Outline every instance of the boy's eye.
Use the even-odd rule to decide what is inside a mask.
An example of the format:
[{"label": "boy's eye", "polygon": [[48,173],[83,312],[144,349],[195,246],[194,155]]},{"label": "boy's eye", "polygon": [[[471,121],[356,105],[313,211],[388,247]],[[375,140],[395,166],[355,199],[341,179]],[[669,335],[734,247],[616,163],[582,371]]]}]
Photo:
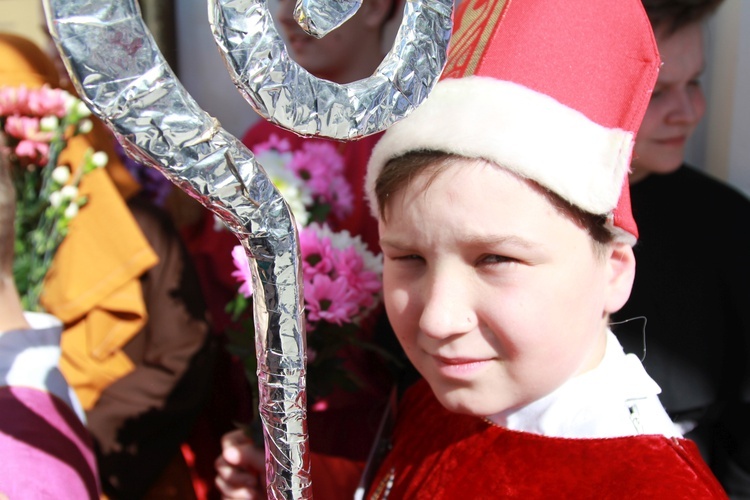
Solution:
[{"label": "boy's eye", "polygon": [[483,255],[478,261],[478,264],[490,265],[494,264],[511,263],[518,262],[518,259],[506,256],[493,254]]},{"label": "boy's eye", "polygon": [[411,261],[420,261],[425,260],[421,256],[414,254],[409,254],[411,255],[407,255],[399,257],[398,256],[398,260]]},{"label": "boy's eye", "polygon": [[400,255],[388,256],[391,260],[396,261],[401,261],[405,262],[414,261],[420,261],[424,259],[420,256],[415,254],[408,254],[404,255]]}]

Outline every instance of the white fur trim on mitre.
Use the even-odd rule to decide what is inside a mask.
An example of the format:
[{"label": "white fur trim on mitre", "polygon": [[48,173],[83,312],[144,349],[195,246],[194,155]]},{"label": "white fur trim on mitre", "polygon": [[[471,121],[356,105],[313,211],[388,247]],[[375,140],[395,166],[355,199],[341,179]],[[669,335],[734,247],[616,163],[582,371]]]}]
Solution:
[{"label": "white fur trim on mitre", "polygon": [[630,161],[634,136],[632,132],[605,127],[550,97],[515,83],[486,77],[473,76],[457,79],[447,79],[439,82],[424,103],[403,120],[391,126],[375,147],[369,162],[365,188],[374,217],[378,217],[377,201],[374,195],[375,182],[384,165],[390,160],[409,152],[421,150],[436,150],[471,158],[485,159],[544,186],[585,211],[595,214],[609,214],[616,206]]}]

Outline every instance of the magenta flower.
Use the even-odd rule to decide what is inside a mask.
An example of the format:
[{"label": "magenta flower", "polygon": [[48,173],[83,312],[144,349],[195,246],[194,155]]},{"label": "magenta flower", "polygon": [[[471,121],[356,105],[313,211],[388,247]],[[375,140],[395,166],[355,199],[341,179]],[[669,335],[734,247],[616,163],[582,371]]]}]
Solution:
[{"label": "magenta flower", "polygon": [[311,280],[313,276],[323,274],[331,276],[335,269],[334,262],[335,257],[330,238],[325,238],[321,236],[317,230],[317,224],[311,224],[310,226],[301,229],[299,235],[304,280]]},{"label": "magenta flower", "polygon": [[318,202],[330,205],[333,212],[339,218],[351,212],[353,197],[350,186],[343,175],[344,169],[344,163],[343,158],[332,143],[320,141],[309,141],[304,143],[301,149],[295,152],[289,167],[302,179],[308,184],[313,196]]},{"label": "magenta flower", "polygon": [[375,300],[381,288],[381,280],[379,274],[365,268],[365,264],[361,254],[360,255],[354,247],[349,247],[340,250],[337,256],[337,260],[338,264],[337,269],[338,274],[346,279],[348,284],[357,303],[363,309],[367,309],[371,307],[375,304]]},{"label": "magenta flower", "polygon": [[352,301],[352,296],[346,278],[340,277],[332,280],[328,275],[320,274],[314,276],[310,282],[306,281],[304,285],[305,305],[307,316],[311,329],[314,329],[314,324],[321,321],[339,325],[350,322],[352,317],[358,312],[358,305]]},{"label": "magenta flower", "polygon": [[280,153],[287,152],[291,150],[291,146],[287,138],[280,138],[275,134],[271,134],[268,139],[268,140],[253,147],[253,151],[256,156],[260,154],[270,150],[274,150]]},{"label": "magenta flower", "polygon": [[351,213],[354,201],[354,197],[350,185],[343,176],[338,176],[331,179],[328,188],[327,195],[324,197],[326,202],[331,205],[333,214],[338,218],[342,219]]},{"label": "magenta flower", "polygon": [[[357,332],[361,323],[380,302],[382,258],[371,253],[360,237],[352,237],[347,231],[333,232],[328,225],[315,222],[299,228],[299,238],[307,336],[307,350],[308,372],[311,390],[320,389],[320,394],[313,393],[308,400],[311,411],[323,411],[327,406],[326,394],[335,387],[347,381],[345,387],[351,385],[351,375],[341,363],[339,356],[344,348],[362,349],[367,343]],[[315,187],[318,191],[315,196],[306,195],[311,201],[310,212],[318,211],[317,221],[327,214],[338,216],[351,207],[352,197],[350,188],[342,174],[343,162],[336,160],[329,164],[324,160],[327,155],[339,156],[334,147],[329,144],[318,142],[316,147],[307,146],[293,152],[288,150],[288,144],[273,137],[259,150],[258,159],[267,171],[286,172],[296,181],[304,182],[307,188]],[[239,293],[226,309],[233,311],[234,318],[247,317],[248,297],[252,294],[250,270],[243,247],[237,246],[232,253],[236,270],[232,274],[241,284]],[[282,193],[289,180],[277,175],[271,178]]]},{"label": "magenta flower", "polygon": [[300,231],[300,243],[303,262],[303,275],[305,283],[305,300],[308,301],[308,284],[320,276],[326,276],[330,282],[346,283],[346,306],[336,310],[339,314],[342,309],[352,313],[346,319],[338,318],[345,323],[353,323],[377,304],[381,288],[380,278],[382,267],[381,261],[369,252],[360,238],[351,237],[348,232],[333,233],[327,226],[314,223]]},{"label": "magenta flower", "polygon": [[248,259],[244,249],[241,245],[236,245],[232,251],[232,256],[235,269],[231,274],[241,285],[239,291],[244,297],[251,297],[253,293],[252,286],[252,276]]},{"label": "magenta flower", "polygon": [[[292,209],[295,215],[305,213],[298,220],[300,252],[305,312],[304,319],[307,330],[307,355],[309,380],[324,382],[310,385],[311,389],[318,387],[321,393],[308,399],[312,411],[321,411],[327,407],[326,393],[346,379],[351,386],[351,376],[340,362],[339,356],[344,348],[362,349],[366,343],[357,332],[361,323],[380,301],[382,258],[371,253],[360,237],[352,237],[347,231],[333,232],[324,222],[328,217],[343,218],[352,210],[353,193],[344,175],[344,160],[332,142],[309,140],[293,151],[288,140],[271,135],[267,141],[253,148],[257,159]],[[251,302],[246,299],[252,295],[250,268],[243,248],[237,245],[232,252],[235,270],[231,275],[241,284],[239,292],[227,307],[235,319],[253,317],[245,310]]]}]

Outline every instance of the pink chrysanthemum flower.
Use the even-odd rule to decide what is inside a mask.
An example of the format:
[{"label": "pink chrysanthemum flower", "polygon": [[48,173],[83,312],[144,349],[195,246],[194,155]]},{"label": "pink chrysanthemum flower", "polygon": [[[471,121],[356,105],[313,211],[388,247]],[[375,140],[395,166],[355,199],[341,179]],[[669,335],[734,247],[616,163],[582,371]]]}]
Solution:
[{"label": "pink chrysanthemum flower", "polygon": [[13,87],[0,87],[0,116],[5,116],[19,113],[18,98],[19,88]]},{"label": "pink chrysanthemum flower", "polygon": [[71,95],[66,91],[59,89],[53,89],[46,85],[38,89],[29,89],[24,86],[0,88],[0,115],[6,116],[16,114],[38,116],[36,117],[49,116],[64,117],[68,111]]},{"label": "pink chrysanthemum flower", "polygon": [[[382,261],[367,250],[360,237],[353,237],[347,232],[333,233],[327,225],[312,224],[300,232],[300,243],[303,262],[303,274],[306,283],[318,276],[325,275],[335,281],[343,279],[347,286],[347,299],[352,306],[352,315],[344,322],[355,322],[377,304],[381,287]],[[306,301],[308,296],[306,288],[305,295]]]},{"label": "pink chrysanthemum flower", "polygon": [[327,142],[317,141],[309,141],[304,143],[301,149],[294,152],[294,156],[289,166],[297,175],[307,183],[311,190],[313,197],[318,201],[330,205],[334,214],[340,218],[350,213],[353,199],[351,188],[343,175],[344,167],[343,158],[333,145]]},{"label": "pink chrysanthemum flower", "polygon": [[41,166],[45,166],[49,160],[49,144],[44,142],[39,142],[28,140],[22,140],[15,146],[15,154],[19,157],[30,163]]},{"label": "pink chrysanthemum flower", "polygon": [[309,226],[301,229],[299,233],[300,247],[303,271],[303,276],[305,280],[311,280],[313,276],[323,274],[331,276],[335,269],[334,261],[335,257],[330,238],[321,237],[318,230],[318,224],[312,224]]},{"label": "pink chrysanthemum flower", "polygon": [[315,329],[314,324],[321,321],[339,325],[350,322],[352,317],[358,312],[358,305],[352,299],[347,280],[343,277],[332,279],[328,275],[320,274],[314,276],[311,281],[305,283],[304,289],[307,317],[311,330]]},{"label": "pink chrysanthemum flower", "polygon": [[363,258],[354,247],[348,247],[339,250],[337,262],[337,270],[338,274],[346,279],[348,284],[358,303],[362,309],[368,309],[375,305],[375,300],[381,288],[380,274],[365,268],[365,263]]},{"label": "pink chrysanthemum flower", "polygon": [[232,256],[235,269],[231,274],[241,285],[239,291],[244,297],[251,297],[253,293],[252,286],[252,276],[248,259],[244,249],[241,245],[236,245],[232,251]]},{"label": "pink chrysanthemum flower", "polygon": [[43,131],[40,126],[40,119],[36,117],[23,116],[17,115],[12,115],[7,117],[5,127],[5,131],[11,136],[21,140],[28,140],[36,142],[50,142],[54,136],[54,131]]},{"label": "pink chrysanthemum flower", "polygon": [[264,153],[270,150],[274,150],[280,153],[290,152],[291,146],[288,139],[284,138],[280,138],[275,134],[271,134],[266,141],[258,144],[253,147],[253,152],[257,155]]},{"label": "pink chrysanthemum flower", "polygon": [[331,179],[325,200],[332,208],[333,215],[342,220],[351,213],[354,200],[354,196],[349,184],[343,176],[338,176]]},{"label": "pink chrysanthemum flower", "polygon": [[53,89],[46,85],[34,92],[29,92],[27,104],[29,112],[37,116],[47,116],[51,115],[60,118],[64,117],[67,113],[68,109],[70,94],[60,89]]}]

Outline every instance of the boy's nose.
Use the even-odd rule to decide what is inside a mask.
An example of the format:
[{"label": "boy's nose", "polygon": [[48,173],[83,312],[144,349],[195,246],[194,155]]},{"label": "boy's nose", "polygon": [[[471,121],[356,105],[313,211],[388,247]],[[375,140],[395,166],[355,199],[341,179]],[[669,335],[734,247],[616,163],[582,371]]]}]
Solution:
[{"label": "boy's nose", "polygon": [[445,277],[440,279],[433,278],[427,285],[424,291],[424,300],[422,313],[420,319],[420,329],[425,335],[435,338],[444,338],[465,333],[472,330],[476,325],[476,314],[471,304],[471,297],[468,290],[463,285],[459,279],[452,279]]}]

